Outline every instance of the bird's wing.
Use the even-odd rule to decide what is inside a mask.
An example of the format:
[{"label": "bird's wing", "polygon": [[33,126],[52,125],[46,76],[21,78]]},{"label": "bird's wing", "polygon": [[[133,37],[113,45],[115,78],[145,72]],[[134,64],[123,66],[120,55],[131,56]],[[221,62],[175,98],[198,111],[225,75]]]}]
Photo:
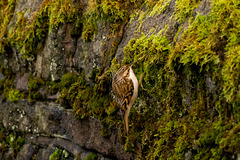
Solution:
[{"label": "bird's wing", "polygon": [[126,77],[119,79],[115,79],[114,77],[113,82],[113,86],[112,84],[113,91],[116,97],[118,105],[122,105],[124,102],[129,103],[133,94],[134,88],[132,80],[127,77]]}]

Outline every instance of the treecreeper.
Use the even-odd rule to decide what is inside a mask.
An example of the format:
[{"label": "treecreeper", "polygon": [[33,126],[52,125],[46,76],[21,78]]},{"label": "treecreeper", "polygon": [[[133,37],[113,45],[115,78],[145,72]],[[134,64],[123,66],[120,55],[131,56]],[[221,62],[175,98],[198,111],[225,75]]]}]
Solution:
[{"label": "treecreeper", "polygon": [[129,134],[129,129],[128,118],[130,111],[130,110],[136,99],[138,95],[138,90],[139,84],[142,80],[142,75],[141,75],[139,83],[137,79],[137,78],[134,73],[132,67],[133,62],[132,64],[123,66],[117,71],[113,77],[112,83],[112,87],[115,97],[117,103],[124,111],[124,121],[125,131],[128,136]]}]

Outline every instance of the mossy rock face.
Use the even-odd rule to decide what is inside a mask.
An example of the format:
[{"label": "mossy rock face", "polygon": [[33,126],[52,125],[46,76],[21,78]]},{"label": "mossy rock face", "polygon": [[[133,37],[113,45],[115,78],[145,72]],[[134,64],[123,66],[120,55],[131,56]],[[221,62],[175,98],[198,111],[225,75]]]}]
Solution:
[{"label": "mossy rock face", "polygon": [[[0,15],[1,24],[0,53],[6,53],[6,47],[15,47],[31,66],[36,59],[45,65],[48,72],[43,78],[47,79],[51,78],[54,82],[47,83],[39,77],[30,77],[28,86],[29,90],[28,97],[30,101],[43,100],[39,91],[41,87],[50,84],[49,92],[60,93],[58,101],[64,105],[73,109],[77,119],[85,119],[92,116],[101,120],[103,128],[101,134],[106,139],[110,137],[114,126],[120,127],[120,139],[125,145],[125,151],[133,153],[140,159],[183,159],[187,157],[194,159],[228,159],[238,155],[240,146],[239,130],[240,82],[240,37],[240,2],[236,0],[215,0],[209,1],[191,0],[131,1],[127,0],[121,1],[106,0],[102,1],[90,0],[85,11],[80,1],[61,0],[44,1],[38,11],[32,16],[30,20],[25,17],[25,11],[19,12],[16,22],[13,26],[9,26],[16,4],[15,0],[1,2],[0,10],[7,11]],[[135,61],[133,69],[138,79],[143,73],[143,89],[139,87],[139,97],[131,110],[129,118],[130,136],[126,137],[123,132],[123,120],[111,90],[111,78],[120,67]],[[4,78],[0,80],[0,93],[12,101],[18,101],[21,93],[14,88],[15,73],[11,73],[11,68],[1,67]],[[52,46],[58,50],[45,61],[40,61],[42,55],[40,54],[46,41],[53,41]],[[78,62],[76,69],[69,67],[72,72],[66,69],[62,56],[73,63],[73,56],[78,57],[74,63]],[[108,26],[108,34],[98,33],[100,23],[104,24],[100,30],[104,30],[104,25]],[[77,43],[78,38],[78,49],[73,49],[65,52],[70,43]],[[210,4],[205,11],[200,9],[206,3]],[[64,30],[68,31],[66,35],[61,37]],[[7,32],[7,26],[11,27]],[[58,41],[65,41],[59,44]],[[74,26],[69,28],[69,24]]]}]

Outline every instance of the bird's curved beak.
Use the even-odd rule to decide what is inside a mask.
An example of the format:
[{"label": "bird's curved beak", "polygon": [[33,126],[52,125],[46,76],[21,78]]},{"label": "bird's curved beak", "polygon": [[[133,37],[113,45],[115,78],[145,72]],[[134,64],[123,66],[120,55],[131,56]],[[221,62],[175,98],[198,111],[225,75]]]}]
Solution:
[{"label": "bird's curved beak", "polygon": [[133,61],[130,65],[130,68],[135,62],[137,61]]}]

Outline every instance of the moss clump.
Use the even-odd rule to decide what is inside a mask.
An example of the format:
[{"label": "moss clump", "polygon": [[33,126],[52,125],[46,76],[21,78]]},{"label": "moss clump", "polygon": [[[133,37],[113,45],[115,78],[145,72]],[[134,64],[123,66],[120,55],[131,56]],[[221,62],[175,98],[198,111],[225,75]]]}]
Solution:
[{"label": "moss clump", "polygon": [[40,10],[40,11],[35,13],[31,18],[31,20],[27,20],[24,16],[25,12],[19,12],[18,15],[18,19],[15,25],[9,30],[8,37],[9,41],[11,45],[15,45],[19,49],[21,54],[23,54],[23,57],[28,59],[29,60],[34,60],[35,58],[37,49],[42,49],[37,46],[41,46],[39,44],[43,43],[46,36],[48,32],[48,20],[47,22],[48,15],[47,11],[48,5],[44,2],[43,5]]},{"label": "moss clump", "polygon": [[97,160],[98,158],[97,154],[95,153],[91,153],[83,160]]},{"label": "moss clump", "polygon": [[[123,49],[125,58],[124,56],[123,64],[129,64],[134,61],[136,61],[136,62],[133,67],[137,69],[134,70],[137,75],[138,78],[143,71],[144,75],[144,79],[145,85],[149,90],[153,90],[149,92],[156,92],[156,90],[154,91],[159,83],[156,83],[164,77],[163,73],[165,72],[164,65],[166,63],[169,53],[170,45],[168,39],[165,37],[161,37],[154,35],[149,36],[144,34],[139,38],[130,40],[128,45]],[[155,71],[158,70],[157,72]]]},{"label": "moss clump", "polygon": [[85,21],[84,19],[84,24],[83,28],[82,37],[83,38],[85,42],[91,42],[93,38],[97,33],[97,20],[95,16],[93,15],[87,15]]},{"label": "moss clump", "polygon": [[[15,96],[11,93],[14,93],[12,92],[9,94],[10,91],[13,90],[14,86],[14,83],[15,75],[11,70],[10,68],[6,68],[2,67],[1,69],[1,73],[5,76],[4,77],[1,81],[0,79],[0,94],[4,95],[3,96],[3,100],[5,100],[5,99],[10,97],[8,96],[12,96],[11,98],[15,99],[17,97],[13,98]],[[16,95],[18,98],[17,94]]]},{"label": "moss clump", "polygon": [[[93,116],[103,121],[104,123],[102,133],[102,137],[108,137],[111,133],[111,128],[115,123],[115,125],[119,123],[120,117],[115,117],[118,108],[112,98],[110,94],[110,87],[111,82],[110,73],[108,72],[103,73],[101,76],[97,76],[102,72],[95,70],[91,77],[97,83],[93,86],[88,85],[85,80],[85,75],[83,72],[79,75],[66,73],[62,78],[60,83],[59,81],[60,90],[59,88],[60,94],[59,101],[68,106],[72,107],[75,112],[76,118],[80,119],[84,119],[90,117],[88,116]],[[75,81],[69,81],[70,79],[73,80]],[[66,83],[68,85],[62,85]]]},{"label": "moss clump", "polygon": [[43,98],[40,92],[39,91],[40,87],[44,85],[46,83],[39,77],[34,77],[31,75],[29,75],[28,80],[29,81],[28,86],[29,92],[28,97],[29,101],[43,100],[41,99]]},{"label": "moss clump", "polygon": [[186,21],[189,17],[192,18],[193,18],[193,10],[197,8],[201,1],[202,0],[176,0],[175,11],[175,16],[176,14],[175,18],[178,22],[182,23]]},{"label": "moss clump", "polygon": [[65,150],[61,149],[57,149],[50,155],[49,160],[64,160],[68,159],[69,155],[69,153]]},{"label": "moss clump", "polygon": [[4,0],[0,2],[0,26],[1,30],[0,31],[0,54],[5,52],[5,46],[9,44],[7,37],[7,28],[13,16],[14,10],[15,10],[16,0],[10,0],[6,1]]},{"label": "moss clump", "polygon": [[61,79],[61,86],[64,88],[68,88],[72,85],[71,84],[76,82],[77,80],[77,75],[73,73],[67,73],[63,75]]},{"label": "moss clump", "polygon": [[18,153],[20,149],[25,142],[24,138],[21,137],[21,134],[17,135],[17,133],[12,131],[11,132],[6,130],[2,125],[1,123],[0,126],[0,143],[1,141],[0,151],[2,154],[3,155],[9,151],[11,149],[12,149],[12,153],[11,158],[15,159],[16,157],[17,151]]},{"label": "moss clump", "polygon": [[10,101],[15,102],[19,101],[19,100],[22,96],[22,95],[19,90],[14,89],[10,89],[8,97]]}]

